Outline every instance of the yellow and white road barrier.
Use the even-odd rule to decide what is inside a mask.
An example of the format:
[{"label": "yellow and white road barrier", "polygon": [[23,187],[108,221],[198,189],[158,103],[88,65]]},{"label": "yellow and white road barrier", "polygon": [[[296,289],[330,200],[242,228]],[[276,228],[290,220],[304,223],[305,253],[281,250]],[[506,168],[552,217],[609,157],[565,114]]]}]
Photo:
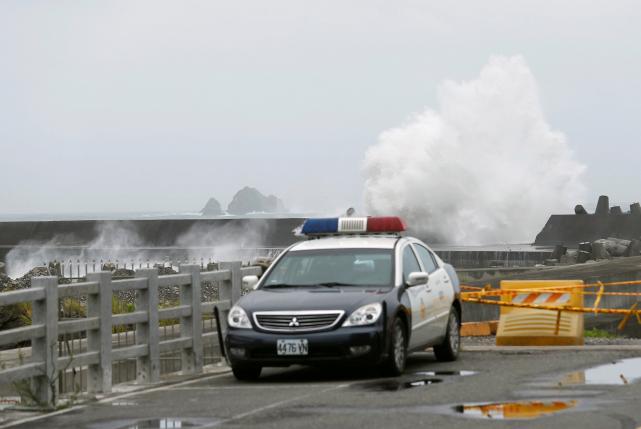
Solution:
[{"label": "yellow and white road barrier", "polygon": [[[499,324],[496,337],[496,345],[520,345],[524,346],[559,345],[582,345],[584,333],[583,315],[576,313],[564,313],[557,310],[565,306],[583,307],[583,296],[575,290],[564,288],[564,292],[548,292],[538,293],[530,291],[555,285],[566,286],[583,285],[582,281],[569,281],[501,281],[501,290],[516,292],[512,295],[503,295],[500,301],[523,305],[532,305],[550,307],[550,309],[522,308],[507,306],[501,306]],[[529,292],[518,293],[521,288]]]},{"label": "yellow and white road barrier", "polygon": [[[631,281],[604,283],[600,282],[586,284],[579,280],[554,280],[550,281],[530,280],[502,281],[500,289],[492,289],[489,285],[484,287],[462,286],[461,299],[466,302],[501,306],[501,315],[497,336],[497,345],[583,345],[583,313],[604,314],[616,314],[624,316],[618,328],[622,330],[633,315],[641,325],[641,312],[636,303],[629,309],[608,309],[599,307],[603,296],[614,296],[641,297],[641,292],[605,292],[606,286],[621,286],[640,285],[641,281]],[[589,308],[584,306],[582,298],[586,295],[596,295],[594,306]],[[587,291],[586,288],[598,288],[594,291]]]}]

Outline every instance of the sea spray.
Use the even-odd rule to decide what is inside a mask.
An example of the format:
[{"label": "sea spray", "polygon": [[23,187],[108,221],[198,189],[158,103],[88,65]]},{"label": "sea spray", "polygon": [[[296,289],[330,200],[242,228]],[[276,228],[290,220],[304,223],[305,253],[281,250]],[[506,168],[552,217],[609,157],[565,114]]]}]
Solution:
[{"label": "sea spray", "polygon": [[414,116],[403,126],[385,131],[380,135],[378,143],[368,149],[364,162],[365,187],[364,196],[367,210],[372,214],[398,214],[404,216],[414,233],[433,242],[476,244],[531,242],[551,212],[565,212],[583,198],[585,190],[582,181],[583,165],[576,160],[562,133],[552,130],[544,116],[535,79],[522,56],[500,57],[490,58],[476,79],[464,82],[445,81],[438,89],[438,109],[428,109]]},{"label": "sea spray", "polygon": [[148,253],[137,249],[145,245],[144,241],[137,232],[134,224],[130,222],[113,222],[105,221],[97,224],[94,239],[84,245],[74,234],[59,234],[46,241],[28,240],[23,241],[9,251],[6,257],[7,273],[10,277],[16,278],[25,274],[36,266],[43,266],[53,261],[66,264],[65,275],[76,275],[78,271],[68,272],[69,266],[73,264],[82,270],[81,275],[85,275],[85,262],[93,269],[94,264],[97,263],[96,269],[100,270],[100,262],[115,261],[120,261],[120,266],[133,260],[139,262],[148,258]]},{"label": "sea spray", "polygon": [[[101,222],[97,224],[94,238],[89,243],[82,243],[72,235],[57,235],[46,241],[27,240],[10,250],[6,257],[6,272],[12,278],[20,277],[35,267],[56,261],[62,263],[65,268],[65,276],[83,276],[89,271],[100,270],[101,262],[119,262],[119,266],[128,268],[158,264],[201,263],[206,263],[211,260],[217,261],[250,260],[258,256],[263,256],[270,249],[263,249],[265,238],[269,233],[270,227],[267,221],[256,220],[249,225],[237,225],[231,222],[216,226],[195,224],[191,228],[177,236],[169,246],[157,247],[145,241],[138,232],[134,222]],[[69,266],[73,266],[73,271],[69,271]]]}]

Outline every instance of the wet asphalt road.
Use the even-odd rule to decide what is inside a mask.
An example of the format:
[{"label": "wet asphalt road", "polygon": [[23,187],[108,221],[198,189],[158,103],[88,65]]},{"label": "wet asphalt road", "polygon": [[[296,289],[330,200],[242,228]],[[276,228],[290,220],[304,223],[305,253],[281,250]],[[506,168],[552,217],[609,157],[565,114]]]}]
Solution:
[{"label": "wet asphalt road", "polygon": [[[437,363],[429,352],[412,356],[405,376],[397,378],[380,378],[372,371],[301,368],[268,369],[257,383],[239,383],[228,373],[165,389],[136,393],[124,398],[93,404],[56,416],[18,426],[22,428],[87,428],[91,429],[150,428],[259,427],[263,429],[311,428],[402,428],[433,427],[462,428],[614,428],[635,429],[641,426],[641,383],[608,386],[576,385],[559,384],[563,374],[624,358],[641,357],[641,351],[608,351],[593,351],[463,352],[459,361],[451,363]],[[465,403],[516,401],[522,400],[565,401],[571,408],[559,413],[534,420],[504,420],[467,417],[455,412],[453,407]],[[427,371],[455,371],[448,375],[421,374]],[[457,375],[456,371],[475,371],[470,375]],[[629,380],[635,374],[625,374]],[[407,387],[412,381],[417,387]]]}]

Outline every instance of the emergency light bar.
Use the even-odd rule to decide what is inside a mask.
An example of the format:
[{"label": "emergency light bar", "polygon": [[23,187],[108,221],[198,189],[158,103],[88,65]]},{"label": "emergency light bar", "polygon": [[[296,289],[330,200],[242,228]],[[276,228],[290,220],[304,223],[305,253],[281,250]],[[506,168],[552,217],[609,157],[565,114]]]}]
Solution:
[{"label": "emergency light bar", "polygon": [[406,230],[406,226],[403,220],[399,217],[342,217],[340,218],[311,218],[306,220],[303,225],[302,234],[309,235],[357,234],[376,233],[380,234],[387,233],[399,233]]}]

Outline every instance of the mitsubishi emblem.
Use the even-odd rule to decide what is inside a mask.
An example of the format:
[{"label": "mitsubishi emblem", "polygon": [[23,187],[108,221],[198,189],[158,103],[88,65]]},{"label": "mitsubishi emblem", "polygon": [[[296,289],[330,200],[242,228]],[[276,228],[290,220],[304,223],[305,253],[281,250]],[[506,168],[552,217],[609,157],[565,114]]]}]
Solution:
[{"label": "mitsubishi emblem", "polygon": [[299,323],[296,317],[293,317],[290,323],[289,322],[289,327],[298,327],[299,325]]}]

